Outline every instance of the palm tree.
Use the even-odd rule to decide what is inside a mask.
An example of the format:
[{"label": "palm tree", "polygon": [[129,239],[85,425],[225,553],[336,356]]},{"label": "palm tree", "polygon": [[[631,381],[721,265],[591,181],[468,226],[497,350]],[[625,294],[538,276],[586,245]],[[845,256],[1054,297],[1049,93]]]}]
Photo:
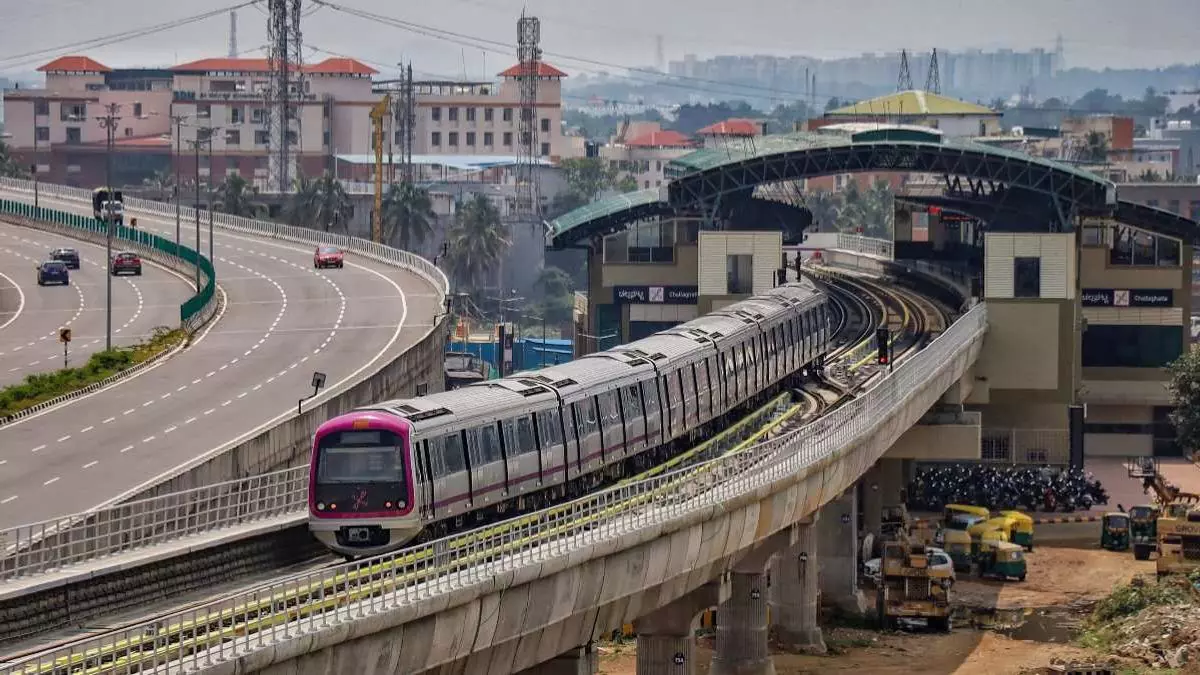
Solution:
[{"label": "palm tree", "polygon": [[415,186],[411,183],[391,184],[383,198],[382,211],[382,220],[384,228],[384,241],[390,243],[398,236],[401,249],[409,250],[412,245],[422,244],[432,233],[436,216],[433,211],[431,199],[427,190]]},{"label": "palm tree", "polygon": [[327,172],[320,178],[313,180],[302,177],[296,181],[296,191],[287,210],[289,218],[293,223],[304,227],[317,223],[323,231],[328,232],[338,228],[348,232],[348,221],[352,211],[351,201],[341,182]]},{"label": "palm tree", "polygon": [[218,187],[216,209],[232,215],[247,217],[254,217],[262,210],[263,206],[252,199],[258,194],[257,188],[251,185],[241,175],[229,175],[223,183]]},{"label": "palm tree", "polygon": [[451,274],[460,283],[475,290],[484,284],[512,242],[506,237],[498,210],[485,195],[477,194],[467,202],[459,204],[456,210],[456,221],[449,231],[445,260]]},{"label": "palm tree", "polygon": [[809,209],[813,216],[814,232],[834,231],[839,218],[840,202],[837,196],[830,191],[818,190],[803,195],[803,205]]}]

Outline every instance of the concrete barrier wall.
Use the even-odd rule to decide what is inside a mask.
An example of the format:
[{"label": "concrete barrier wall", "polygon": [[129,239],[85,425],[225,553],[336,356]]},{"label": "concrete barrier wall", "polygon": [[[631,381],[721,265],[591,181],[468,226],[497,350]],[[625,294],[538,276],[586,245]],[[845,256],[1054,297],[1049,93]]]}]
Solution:
[{"label": "concrete barrier wall", "polygon": [[[682,596],[717,577],[736,558],[774,534],[806,518],[847,489],[973,365],[983,342],[980,334],[937,375],[924,382],[899,411],[875,424],[859,441],[803,469],[710,508],[700,509],[653,527],[638,526],[634,511],[627,534],[545,558],[507,571],[455,582],[454,591],[295,637],[212,668],[210,672],[236,674],[260,672],[276,675],[315,675],[333,672],[376,673],[418,673],[436,669],[467,674],[496,675],[523,670],[592,640]],[[736,483],[714,488],[738,495]]]}]

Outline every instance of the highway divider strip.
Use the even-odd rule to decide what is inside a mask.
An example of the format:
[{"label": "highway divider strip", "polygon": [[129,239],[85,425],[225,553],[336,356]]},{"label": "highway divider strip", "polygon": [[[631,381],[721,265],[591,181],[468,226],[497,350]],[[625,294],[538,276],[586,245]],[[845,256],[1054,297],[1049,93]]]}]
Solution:
[{"label": "highway divider strip", "polygon": [[1104,516],[1090,515],[1088,516],[1069,516],[1057,517],[1037,518],[1033,519],[1033,525],[1040,525],[1100,522]]}]

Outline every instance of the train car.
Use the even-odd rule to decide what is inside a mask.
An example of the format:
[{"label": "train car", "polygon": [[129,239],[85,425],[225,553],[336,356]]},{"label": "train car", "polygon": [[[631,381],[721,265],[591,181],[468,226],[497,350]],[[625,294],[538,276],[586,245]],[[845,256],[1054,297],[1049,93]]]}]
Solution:
[{"label": "train car", "polygon": [[315,434],[310,471],[309,528],[324,545],[349,559],[392,551],[414,539],[427,540],[576,497],[659,464],[767,400],[831,348],[833,315],[830,299],[809,280],[788,284],[632,343],[561,364],[417,398],[385,401],[340,415],[322,424]]}]

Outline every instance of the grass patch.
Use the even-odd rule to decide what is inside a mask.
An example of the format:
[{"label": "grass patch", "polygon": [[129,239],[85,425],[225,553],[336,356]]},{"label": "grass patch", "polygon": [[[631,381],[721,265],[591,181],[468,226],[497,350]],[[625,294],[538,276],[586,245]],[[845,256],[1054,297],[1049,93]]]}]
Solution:
[{"label": "grass patch", "polygon": [[1081,646],[1108,652],[1119,637],[1116,627],[1122,620],[1136,615],[1150,607],[1182,605],[1192,601],[1188,587],[1188,579],[1169,579],[1157,581],[1135,578],[1130,584],[1117,587],[1110,595],[1097,603],[1087,621],[1079,639]]},{"label": "grass patch", "polygon": [[0,418],[14,414],[45,401],[79,390],[133,367],[175,347],[186,339],[186,332],[180,329],[171,330],[165,327],[158,327],[146,341],[127,347],[118,347],[92,354],[87,363],[81,367],[61,369],[53,372],[38,373],[27,376],[23,382],[0,389]]}]

